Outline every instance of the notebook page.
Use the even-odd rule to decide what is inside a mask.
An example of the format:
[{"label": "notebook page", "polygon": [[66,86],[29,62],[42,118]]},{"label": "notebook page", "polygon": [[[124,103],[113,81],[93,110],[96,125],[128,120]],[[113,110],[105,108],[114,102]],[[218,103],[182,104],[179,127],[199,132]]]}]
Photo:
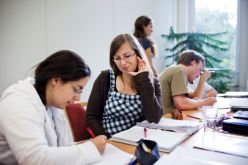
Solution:
[{"label": "notebook page", "polygon": [[183,132],[175,132],[163,131],[159,129],[151,129],[147,128],[147,137],[144,137],[144,129],[143,127],[135,126],[129,129],[118,133],[112,136],[113,137],[109,140],[117,141],[133,145],[137,145],[137,143],[136,142],[143,138],[144,139],[156,141],[159,147],[159,149],[160,151],[169,152],[172,150],[185,139],[190,136],[188,135],[190,134]]},{"label": "notebook page", "polygon": [[122,165],[126,164],[127,160],[129,160],[129,159],[131,155],[131,154],[125,152],[110,144],[107,144],[104,152],[102,160],[93,164],[94,165],[101,165],[118,164]]}]

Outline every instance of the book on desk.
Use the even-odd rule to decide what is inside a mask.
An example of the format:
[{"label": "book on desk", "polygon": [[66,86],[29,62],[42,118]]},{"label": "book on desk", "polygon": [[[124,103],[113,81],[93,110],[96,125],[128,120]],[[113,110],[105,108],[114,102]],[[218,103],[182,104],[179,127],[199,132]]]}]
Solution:
[{"label": "book on desk", "polygon": [[201,139],[200,139],[199,143],[197,143],[193,146],[196,148],[223,153],[238,156],[248,158],[248,148],[247,150],[248,142],[248,138],[243,136],[234,135],[228,134],[219,133],[215,132],[205,132]]},{"label": "book on desk", "polygon": [[248,97],[248,92],[246,91],[230,91],[228,92],[227,92],[223,94],[218,94],[218,96],[228,97],[235,98],[233,97],[239,98],[244,97]]},{"label": "book on desk", "polygon": [[229,102],[230,102],[230,109],[234,111],[241,110],[245,110],[243,111],[247,110],[248,112],[248,98],[231,98]]},{"label": "book on desk", "polygon": [[248,115],[244,115],[247,114],[248,114],[248,98],[232,98],[229,100],[231,112],[234,112],[233,117],[235,118],[228,119],[223,121],[223,130],[231,133],[235,133],[239,134],[248,135]]},{"label": "book on desk", "polygon": [[233,118],[225,120],[224,119],[222,126],[224,131],[226,131],[230,133],[234,133],[244,135],[248,135],[248,120],[244,119],[240,119]]},{"label": "book on desk", "polygon": [[184,165],[228,165],[232,164],[243,165],[247,165],[248,159],[248,158],[231,155],[217,152],[214,152],[206,150],[192,148],[179,146],[173,152],[168,155],[164,155],[154,164],[157,165]]},{"label": "book on desk", "polygon": [[[132,127],[129,129],[118,133],[112,136],[111,140],[124,143],[133,145],[137,145],[137,142],[141,139],[146,139],[156,141],[159,147],[159,151],[164,152],[170,152],[177,146],[182,142],[189,137],[200,128],[201,123],[197,122],[189,121],[183,121],[177,120],[169,121],[173,119],[169,119],[161,118],[162,122],[159,122],[158,124],[150,123],[150,127],[146,122],[146,127],[137,125]],[[168,120],[170,124],[171,123],[176,123],[174,129],[172,125],[168,125],[170,126],[165,128],[165,125],[158,125],[162,123],[164,124]],[[182,124],[186,124],[184,123],[190,123],[192,124],[188,124],[188,129]],[[181,125],[183,129],[182,128],[181,130],[179,125]],[[146,130],[146,132],[144,132],[144,127]],[[170,128],[169,130],[166,128]]]}]

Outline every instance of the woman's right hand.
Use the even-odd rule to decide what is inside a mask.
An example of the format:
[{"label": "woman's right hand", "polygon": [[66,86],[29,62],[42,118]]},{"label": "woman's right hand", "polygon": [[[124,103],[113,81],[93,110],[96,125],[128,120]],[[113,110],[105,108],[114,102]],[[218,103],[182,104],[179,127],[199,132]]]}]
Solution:
[{"label": "woman's right hand", "polygon": [[94,137],[96,138],[91,139],[92,143],[96,145],[94,146],[96,146],[98,150],[101,155],[103,154],[106,146],[107,141],[107,137],[104,135],[100,135],[98,136]]},{"label": "woman's right hand", "polygon": [[138,71],[139,72],[127,72],[131,75],[134,76],[142,72],[148,72],[149,70],[148,65],[146,61],[137,56]]}]

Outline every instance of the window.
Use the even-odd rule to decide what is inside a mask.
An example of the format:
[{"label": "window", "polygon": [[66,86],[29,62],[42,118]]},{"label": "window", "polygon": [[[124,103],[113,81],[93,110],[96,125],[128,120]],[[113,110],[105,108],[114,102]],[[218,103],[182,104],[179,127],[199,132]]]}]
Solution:
[{"label": "window", "polygon": [[209,33],[228,32],[228,33],[221,38],[224,41],[228,41],[230,45],[229,44],[230,49],[227,52],[218,54],[220,55],[217,56],[222,59],[222,64],[221,62],[220,67],[228,68],[234,70],[236,69],[236,37],[237,15],[237,0],[195,0],[195,28],[197,32]]}]

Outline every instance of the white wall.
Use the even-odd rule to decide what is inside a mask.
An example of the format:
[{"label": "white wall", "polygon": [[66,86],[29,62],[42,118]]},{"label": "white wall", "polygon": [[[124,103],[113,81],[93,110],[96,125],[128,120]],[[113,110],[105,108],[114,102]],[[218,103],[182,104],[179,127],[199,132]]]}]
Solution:
[{"label": "white wall", "polygon": [[45,52],[45,26],[44,22],[45,18],[44,1],[34,0],[27,0],[23,1],[13,0],[1,0],[0,3],[0,78],[0,94],[8,86],[13,83],[17,81],[26,77],[28,73],[30,68],[44,58]]},{"label": "white wall", "polygon": [[[30,73],[29,69],[50,54],[58,50],[65,49],[69,49],[75,51],[83,57],[92,69],[92,77],[82,96],[82,100],[87,100],[94,81],[101,70],[109,68],[108,57],[109,59],[109,47],[112,40],[115,36],[121,33],[133,33],[133,25],[136,18],[141,15],[145,14],[151,16],[154,22],[154,30],[153,37],[158,45],[160,54],[164,54],[164,49],[166,42],[161,39],[160,35],[169,33],[169,27],[173,25],[173,0],[82,0],[0,0],[0,78],[0,94],[5,88],[21,79],[25,78]],[[163,65],[161,62],[162,56],[158,56],[155,62],[157,66]]]}]

